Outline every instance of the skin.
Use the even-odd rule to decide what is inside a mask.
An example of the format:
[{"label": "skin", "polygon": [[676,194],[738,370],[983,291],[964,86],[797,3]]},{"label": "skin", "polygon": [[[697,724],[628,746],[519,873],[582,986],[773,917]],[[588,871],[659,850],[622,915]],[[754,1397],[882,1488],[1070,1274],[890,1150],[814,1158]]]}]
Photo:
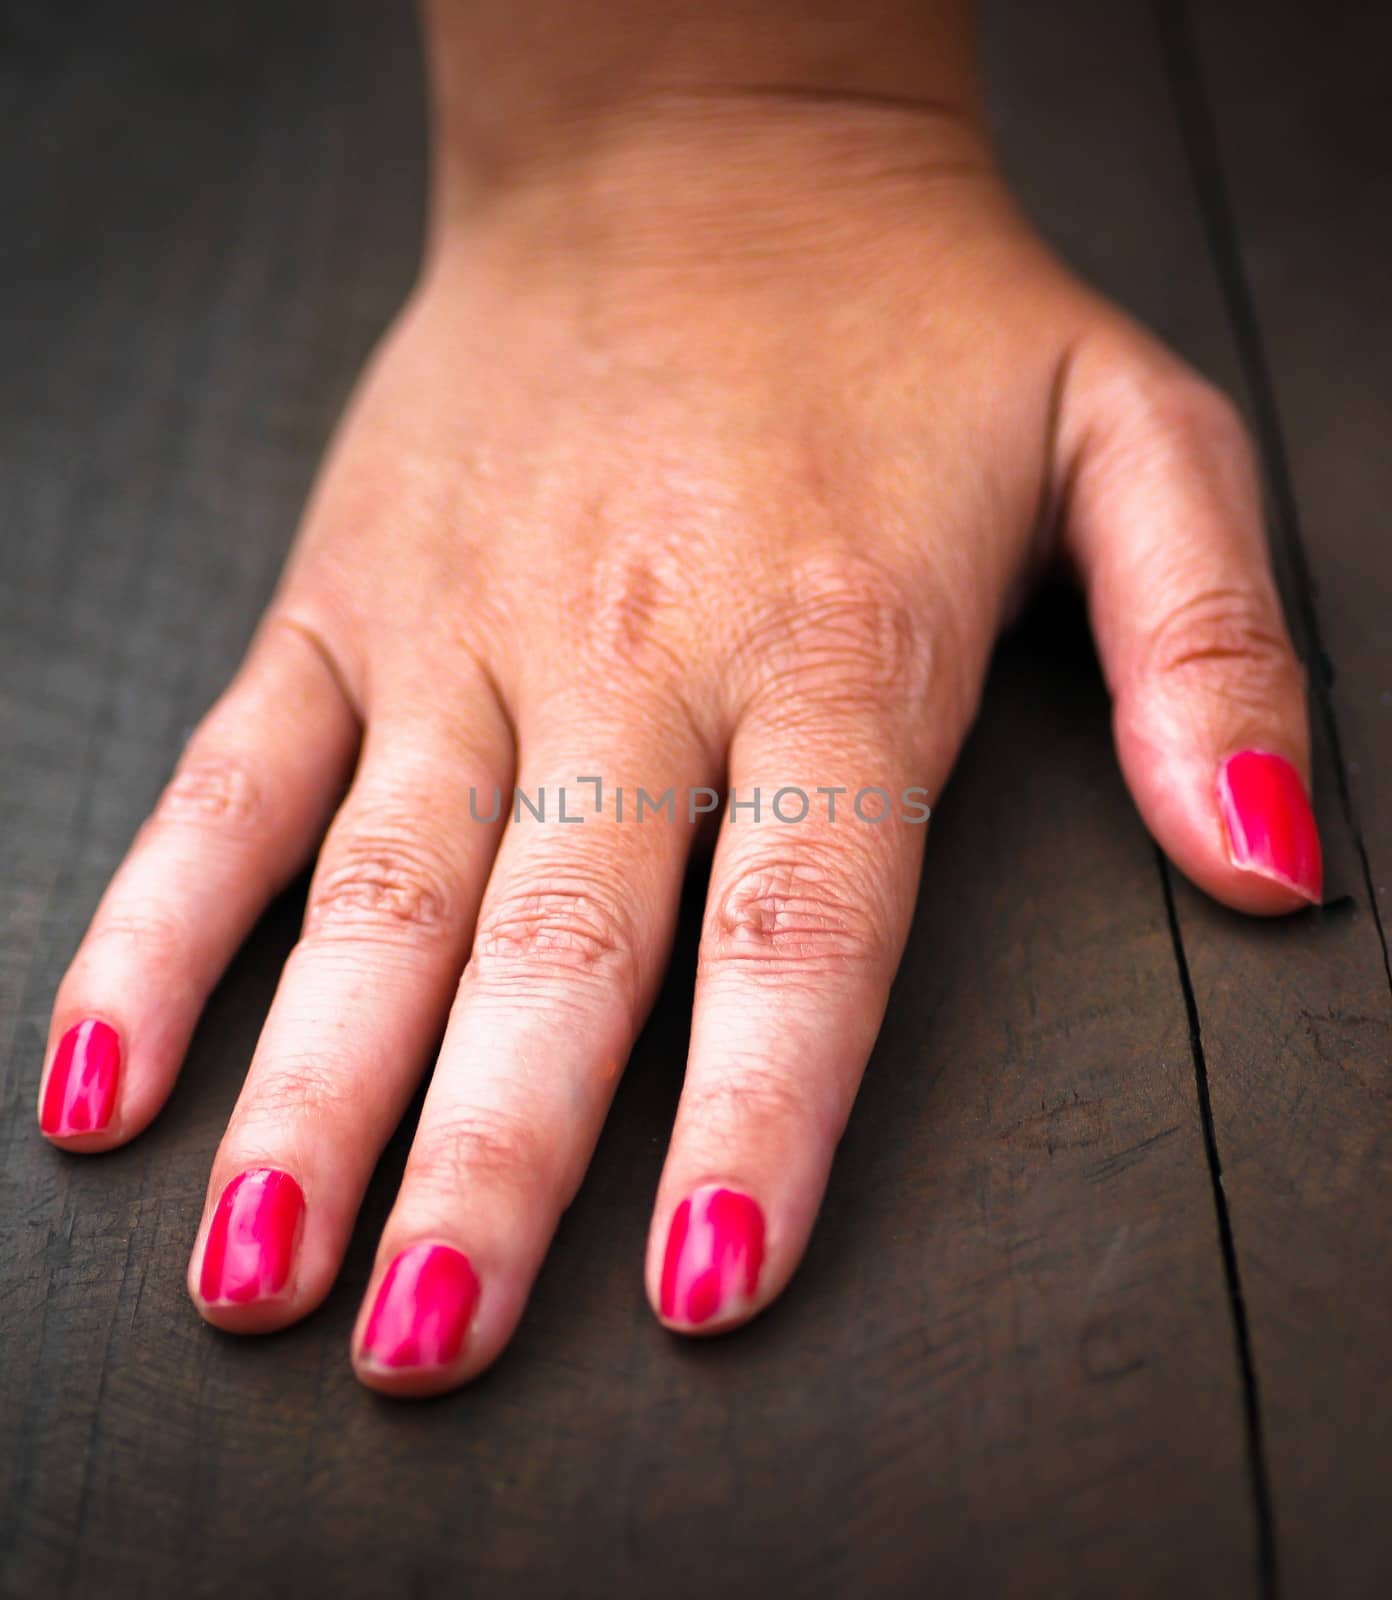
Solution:
[{"label": "skin", "polygon": [[[850,27],[829,4],[555,7],[537,0],[525,51],[501,4],[427,7],[435,120],[433,221],[420,282],[365,374],[322,473],[283,579],[236,678],[203,722],[104,898],[57,996],[47,1056],[73,1022],[100,1016],[119,1030],[126,1055],[110,1127],[58,1141],[73,1151],[105,1151],[139,1134],[168,1095],[204,1000],[263,907],[318,850],[307,912],[211,1175],[189,1281],[202,1314],[235,1333],[275,1329],[312,1311],[333,1283],[373,1164],[425,1071],[434,1075],[366,1303],[401,1248],[430,1240],[466,1251],[481,1287],[465,1351],[446,1369],[394,1374],[353,1355],[363,1381],[396,1393],[429,1393],[471,1378],[503,1350],[588,1156],[667,959],[680,884],[697,835],[679,803],[675,820],[617,821],[612,788],[836,786],[941,789],[976,708],[993,641],[1045,566],[1066,563],[1082,582],[1113,703],[1118,754],[1141,815],[1171,859],[1214,897],[1251,914],[1296,910],[1300,893],[1231,862],[1214,787],[1224,757],[1252,747],[1284,754],[1309,781],[1304,689],[1269,570],[1251,450],[1231,404],[1050,256],[1003,187],[982,127],[965,7],[883,4]],[[795,828],[725,821],[715,839],[686,1082],[653,1215],[645,1278],[655,1311],[671,1214],[693,1189],[718,1183],[757,1197],[768,1223],[759,1288],[698,1330],[716,1332],[757,1312],[785,1287],[802,1253],[884,1008],[918,888],[922,827],[829,822],[821,810]],[[293,1172],[307,1199],[296,1267],[284,1294],[240,1305],[202,1303],[198,1275],[214,1205],[230,1179],[260,1165]],[[605,775],[605,811],[578,827],[485,824],[494,789],[568,786],[573,810],[590,804],[579,774]]]}]

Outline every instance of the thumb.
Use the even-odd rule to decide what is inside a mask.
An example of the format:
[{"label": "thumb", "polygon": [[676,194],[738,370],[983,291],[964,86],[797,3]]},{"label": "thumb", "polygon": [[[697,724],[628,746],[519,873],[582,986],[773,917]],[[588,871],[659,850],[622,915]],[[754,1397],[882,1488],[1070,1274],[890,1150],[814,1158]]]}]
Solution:
[{"label": "thumb", "polygon": [[1231,402],[1138,329],[1111,329],[1077,348],[1059,414],[1060,481],[1067,485],[1062,535],[1085,585],[1092,626],[1113,701],[1115,739],[1125,779],[1150,830],[1179,869],[1216,898],[1247,913],[1278,914],[1321,899],[1321,847],[1309,799],[1309,748],[1304,673],[1285,628],[1264,534],[1258,477],[1246,429]]}]

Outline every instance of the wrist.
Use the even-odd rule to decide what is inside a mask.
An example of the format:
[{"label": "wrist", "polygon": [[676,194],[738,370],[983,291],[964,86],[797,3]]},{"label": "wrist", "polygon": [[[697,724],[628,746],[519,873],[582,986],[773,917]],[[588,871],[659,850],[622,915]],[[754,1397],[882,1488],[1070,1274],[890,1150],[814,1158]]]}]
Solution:
[{"label": "wrist", "polygon": [[432,103],[432,235],[465,230],[499,204],[544,207],[551,198],[622,206],[629,198],[698,211],[713,202],[759,206],[797,199],[777,187],[789,177],[835,189],[926,166],[989,163],[968,3],[963,0],[868,0],[851,20],[842,6],[794,0],[615,0],[593,7],[568,0],[528,0],[517,8],[425,0],[425,30]]}]

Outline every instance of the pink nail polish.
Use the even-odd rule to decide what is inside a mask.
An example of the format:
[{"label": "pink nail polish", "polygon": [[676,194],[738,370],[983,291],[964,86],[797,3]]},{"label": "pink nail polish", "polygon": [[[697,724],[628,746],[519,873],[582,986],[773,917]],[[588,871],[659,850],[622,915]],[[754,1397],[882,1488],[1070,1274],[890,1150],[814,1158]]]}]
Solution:
[{"label": "pink nail polish", "polygon": [[200,1276],[200,1294],[205,1301],[243,1304],[282,1293],[288,1283],[305,1207],[304,1195],[298,1183],[286,1172],[268,1168],[247,1170],[229,1182],[219,1199],[208,1234]]},{"label": "pink nail polish", "polygon": [[765,1221],[760,1207],[749,1195],[712,1185],[698,1190],[681,1202],[672,1218],[664,1259],[659,1305],[664,1318],[697,1326],[740,1307],[754,1299],[764,1256]]},{"label": "pink nail polish", "polygon": [[1320,902],[1322,890],[1321,848],[1314,816],[1300,776],[1290,762],[1277,754],[1249,749],[1229,757],[1220,770],[1218,781],[1219,804],[1227,834],[1230,858],[1235,866],[1253,871],[1291,887],[1315,904]]},{"label": "pink nail polish", "polygon": [[404,1249],[391,1263],[378,1290],[362,1342],[361,1354],[376,1364],[392,1368],[449,1367],[459,1358],[479,1296],[479,1282],[466,1255],[443,1245],[423,1244]]},{"label": "pink nail polish", "polygon": [[102,1131],[108,1126],[113,1112],[120,1065],[120,1041],[115,1029],[103,1021],[88,1018],[67,1030],[58,1043],[43,1099],[40,1122],[43,1133],[59,1136]]}]

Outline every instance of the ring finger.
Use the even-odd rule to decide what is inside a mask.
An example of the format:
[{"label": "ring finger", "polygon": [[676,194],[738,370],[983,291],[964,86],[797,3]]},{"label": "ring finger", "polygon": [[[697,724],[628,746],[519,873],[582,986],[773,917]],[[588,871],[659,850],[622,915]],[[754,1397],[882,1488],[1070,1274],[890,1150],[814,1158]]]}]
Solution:
[{"label": "ring finger", "polygon": [[713,863],[702,934],[687,1072],[650,1232],[646,1279],[650,1301],[663,1322],[682,1333],[712,1333],[744,1321],[782,1290],[800,1258],[818,1210],[834,1154],[882,1019],[914,905],[930,793],[935,797],[957,738],[941,727],[938,757],[919,766],[914,738],[863,706],[849,718],[807,699],[798,716],[752,717],[737,731],[730,758],[731,801]]}]

